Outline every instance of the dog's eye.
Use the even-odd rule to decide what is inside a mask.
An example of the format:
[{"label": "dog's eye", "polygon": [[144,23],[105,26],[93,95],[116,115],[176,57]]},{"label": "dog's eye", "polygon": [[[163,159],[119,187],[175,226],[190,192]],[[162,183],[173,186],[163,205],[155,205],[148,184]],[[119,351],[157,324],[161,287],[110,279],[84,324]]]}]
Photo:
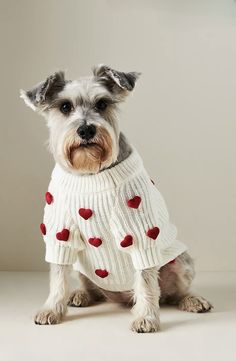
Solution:
[{"label": "dog's eye", "polygon": [[102,99],[101,99],[97,101],[95,105],[95,108],[100,111],[104,111],[107,107],[108,105],[106,101]]},{"label": "dog's eye", "polygon": [[69,114],[71,112],[72,108],[72,103],[70,101],[66,101],[62,103],[60,107],[60,111],[64,114]]}]

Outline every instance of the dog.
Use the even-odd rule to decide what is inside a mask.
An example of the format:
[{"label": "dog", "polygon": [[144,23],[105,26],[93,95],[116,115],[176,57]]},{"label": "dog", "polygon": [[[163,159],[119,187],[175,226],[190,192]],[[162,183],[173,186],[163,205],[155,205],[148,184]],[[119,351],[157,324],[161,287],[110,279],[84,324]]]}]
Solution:
[{"label": "dog", "polygon": [[[49,148],[56,162],[49,188],[45,196],[46,203],[45,207],[44,222],[40,226],[46,245],[46,259],[50,264],[50,293],[43,307],[35,316],[35,323],[40,325],[57,324],[61,321],[67,310],[67,306],[82,307],[88,306],[98,301],[110,300],[131,305],[134,319],[131,325],[132,330],[139,333],[155,332],[160,330],[159,305],[164,303],[178,306],[181,310],[200,313],[211,311],[212,305],[207,300],[190,292],[190,286],[195,275],[194,264],[184,244],[176,240],[176,227],[169,222],[169,217],[164,200],[144,169],[139,155],[119,128],[119,106],[134,88],[140,73],[117,71],[105,65],[99,65],[93,68],[93,75],[73,81],[66,80],[63,72],[57,72],[30,90],[21,92],[21,96],[28,106],[45,117],[49,131]],[[68,276],[73,265],[77,272],[80,288],[70,293],[68,285]]]}]

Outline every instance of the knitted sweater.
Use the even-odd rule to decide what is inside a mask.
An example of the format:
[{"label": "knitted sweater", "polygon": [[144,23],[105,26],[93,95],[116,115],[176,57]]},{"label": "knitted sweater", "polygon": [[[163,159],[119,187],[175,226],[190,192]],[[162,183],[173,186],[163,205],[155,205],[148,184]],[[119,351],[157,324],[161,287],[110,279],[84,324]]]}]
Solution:
[{"label": "knitted sweater", "polygon": [[176,227],[169,222],[169,217],[165,202],[160,193],[153,184],[143,166],[142,160],[134,148],[129,157],[117,165],[94,175],[79,175],[68,173],[57,164],[54,169],[46,198],[44,221],[41,225],[41,229],[46,245],[46,261],[63,265],[73,265],[74,269],[80,271],[101,288],[112,291],[123,291],[132,289],[135,270],[140,270],[156,266],[158,268],[171,261],[186,250],[186,246],[175,238],[177,233]]}]

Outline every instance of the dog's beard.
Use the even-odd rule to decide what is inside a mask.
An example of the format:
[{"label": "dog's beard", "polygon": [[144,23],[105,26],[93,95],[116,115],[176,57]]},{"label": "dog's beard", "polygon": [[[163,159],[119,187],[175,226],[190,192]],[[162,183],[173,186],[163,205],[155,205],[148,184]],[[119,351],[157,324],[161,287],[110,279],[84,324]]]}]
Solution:
[{"label": "dog's beard", "polygon": [[91,142],[85,142],[79,140],[77,135],[72,131],[67,134],[65,138],[64,145],[64,153],[68,163],[70,167],[82,173],[96,173],[103,169],[111,164],[113,159],[112,154],[113,145],[112,139],[108,131],[104,128],[98,128],[96,136]]}]

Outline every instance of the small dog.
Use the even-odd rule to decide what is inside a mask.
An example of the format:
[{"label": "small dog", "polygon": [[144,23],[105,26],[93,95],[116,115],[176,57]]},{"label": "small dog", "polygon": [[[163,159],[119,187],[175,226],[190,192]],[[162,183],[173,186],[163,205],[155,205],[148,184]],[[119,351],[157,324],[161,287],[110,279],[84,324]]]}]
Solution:
[{"label": "small dog", "polygon": [[[66,80],[63,72],[57,72],[29,91],[21,91],[21,96],[27,105],[45,117],[50,131],[49,148],[54,157],[56,164],[46,197],[44,220],[40,227],[46,244],[46,261],[50,262],[50,294],[43,307],[35,316],[35,323],[42,325],[59,323],[66,312],[68,306],[85,307],[96,301],[109,300],[130,304],[135,318],[130,328],[136,332],[155,332],[160,329],[159,304],[163,303],[177,305],[182,310],[193,312],[206,312],[211,310],[212,305],[202,297],[191,294],[189,290],[195,273],[192,259],[187,252],[184,244],[176,240],[176,229],[169,221],[168,213],[163,198],[151,181],[137,152],[119,129],[118,116],[118,106],[133,89],[139,76],[137,72],[123,73],[104,65],[99,65],[93,69],[93,76],[73,81]],[[72,264],[77,271],[81,287],[70,294],[67,280]]]}]

